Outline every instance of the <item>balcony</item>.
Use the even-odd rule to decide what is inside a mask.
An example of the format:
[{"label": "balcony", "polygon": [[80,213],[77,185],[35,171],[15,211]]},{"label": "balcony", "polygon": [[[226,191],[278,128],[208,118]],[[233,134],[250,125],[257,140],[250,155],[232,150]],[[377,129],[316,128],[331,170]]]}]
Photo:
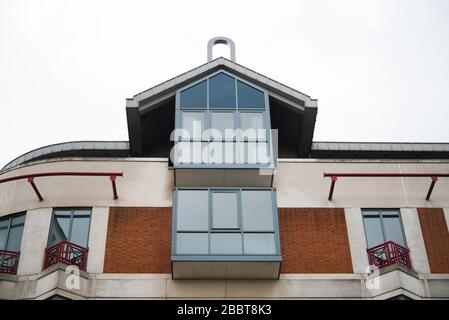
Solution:
[{"label": "balcony", "polygon": [[380,269],[390,265],[397,264],[404,266],[409,269],[412,269],[410,254],[410,250],[392,241],[387,242],[368,249],[367,250],[370,265],[375,265]]},{"label": "balcony", "polygon": [[49,267],[58,263],[77,266],[81,270],[85,271],[87,263],[88,248],[85,248],[67,241],[62,241],[47,248],[45,252],[44,269]]},{"label": "balcony", "polygon": [[17,273],[17,269],[20,255],[20,252],[11,251],[5,250],[0,250],[0,273],[7,274],[15,275]]}]

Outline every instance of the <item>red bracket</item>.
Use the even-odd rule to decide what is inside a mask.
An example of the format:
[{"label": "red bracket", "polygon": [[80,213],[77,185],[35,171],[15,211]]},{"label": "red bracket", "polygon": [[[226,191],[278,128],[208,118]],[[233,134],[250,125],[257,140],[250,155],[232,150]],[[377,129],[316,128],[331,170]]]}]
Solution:
[{"label": "red bracket", "polygon": [[337,180],[337,176],[333,175],[332,177],[331,175],[331,184],[329,192],[328,200],[330,201],[332,200],[335,184]]},{"label": "red bracket", "polygon": [[430,200],[430,197],[436,182],[438,179],[438,177],[436,176],[432,176],[431,178],[431,182],[428,192],[426,196],[426,200]]},{"label": "red bracket", "polygon": [[114,200],[118,199],[118,197],[116,185],[116,177],[118,176],[114,175],[111,175],[110,178],[112,186],[113,192],[113,198]]},{"label": "red bracket", "polygon": [[34,178],[42,177],[59,176],[109,176],[110,180],[112,184],[113,194],[113,198],[114,200],[118,199],[118,196],[116,184],[116,179],[118,176],[122,177],[124,173],[114,172],[42,172],[44,173],[39,173],[20,175],[2,179],[0,179],[0,184],[18,180],[25,179],[29,182],[37,196],[39,201],[43,201],[43,198],[35,183],[34,182]]},{"label": "red bracket", "polygon": [[329,192],[328,200],[330,201],[332,200],[335,184],[337,177],[358,177],[358,178],[362,177],[366,178],[387,177],[402,177],[400,178],[408,177],[412,178],[425,177],[431,177],[431,183],[426,196],[425,200],[430,200],[430,198],[436,182],[437,182],[439,177],[449,177],[449,173],[324,173],[324,177],[331,177],[331,184]]},{"label": "red bracket", "polygon": [[37,187],[34,182],[34,177],[28,177],[27,181],[30,183],[39,200],[39,201],[43,201],[43,198]]}]

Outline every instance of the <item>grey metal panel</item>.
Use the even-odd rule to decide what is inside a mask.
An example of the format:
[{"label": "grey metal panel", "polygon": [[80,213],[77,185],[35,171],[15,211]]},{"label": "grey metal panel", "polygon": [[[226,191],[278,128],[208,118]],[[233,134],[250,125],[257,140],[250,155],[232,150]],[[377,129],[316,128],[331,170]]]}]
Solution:
[{"label": "grey metal panel", "polygon": [[[1,172],[8,170],[30,161],[48,158],[62,157],[66,154],[70,153],[71,156],[85,156],[85,151],[89,152],[89,156],[96,156],[100,157],[104,156],[111,157],[125,157],[129,156],[129,143],[125,141],[117,141],[113,142],[101,141],[79,141],[77,142],[69,142],[51,145],[39,148],[24,154],[18,157],[10,162],[2,168]],[[115,152],[115,155],[111,155],[110,152]]]},{"label": "grey metal panel", "polygon": [[[175,172],[175,186],[181,187],[200,186],[223,187],[233,186],[256,187],[272,187],[272,176],[267,174],[265,175],[260,174],[260,169],[225,169],[199,168],[195,169],[189,168],[181,169],[176,167]],[[273,170],[274,175],[274,169],[266,169],[269,170]]]},{"label": "grey metal panel", "polygon": [[275,280],[279,278],[281,262],[277,261],[261,261],[257,262],[243,261],[228,262],[224,261],[219,262],[217,261],[173,261],[173,278],[176,279],[267,279],[271,279]]},{"label": "grey metal panel", "polygon": [[449,143],[415,143],[385,142],[313,142],[310,156],[316,158],[333,158],[337,159],[341,158],[356,159],[449,159]]},{"label": "grey metal panel", "polygon": [[449,143],[399,143],[377,142],[313,142],[312,146],[312,150],[320,151],[325,150],[336,150],[347,151],[351,150],[370,151],[388,151],[397,152],[401,151],[434,152],[449,152]]}]

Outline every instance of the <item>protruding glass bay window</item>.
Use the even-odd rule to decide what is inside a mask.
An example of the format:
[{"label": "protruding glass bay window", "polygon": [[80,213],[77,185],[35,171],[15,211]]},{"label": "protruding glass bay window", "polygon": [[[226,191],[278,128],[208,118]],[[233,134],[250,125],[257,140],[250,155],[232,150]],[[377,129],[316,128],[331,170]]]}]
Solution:
[{"label": "protruding glass bay window", "polygon": [[219,72],[187,88],[179,90],[177,94],[176,123],[176,130],[172,138],[175,142],[173,157],[175,167],[191,167],[197,165],[206,164],[212,167],[228,168],[233,167],[273,167],[273,161],[271,153],[271,147],[268,100],[266,92],[235,77],[223,71]]},{"label": "protruding glass bay window", "polygon": [[274,189],[208,188],[189,189],[177,188],[174,192],[172,257],[174,278],[251,278],[278,279],[281,256],[280,251],[277,212],[275,193]]},{"label": "protruding glass bay window", "polygon": [[[176,111],[175,130],[171,138],[174,142],[171,157],[175,171],[176,185],[181,186],[198,186],[203,185],[226,186],[237,185],[255,187],[267,187],[272,185],[272,179],[271,175],[274,171],[275,166],[271,133],[268,93],[262,89],[239,78],[225,71],[221,70],[180,90],[176,94]],[[192,179],[196,174],[195,169],[202,169],[202,173],[205,179]],[[237,169],[240,171],[218,171],[213,169]],[[264,169],[265,174],[261,175],[259,169]],[[224,180],[233,182],[227,184]]]}]

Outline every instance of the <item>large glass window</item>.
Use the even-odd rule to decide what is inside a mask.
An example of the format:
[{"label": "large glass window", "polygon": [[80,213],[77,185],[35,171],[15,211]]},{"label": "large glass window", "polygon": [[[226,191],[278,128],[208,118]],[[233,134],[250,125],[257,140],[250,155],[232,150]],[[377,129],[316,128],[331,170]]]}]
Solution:
[{"label": "large glass window", "polygon": [[25,220],[25,213],[21,213],[0,218],[0,250],[4,250],[13,251],[19,252],[21,244],[23,231]]},{"label": "large glass window", "polygon": [[243,112],[240,114],[241,128],[243,131],[248,130],[256,130],[256,134],[259,129],[263,129],[266,128],[264,124],[264,120],[263,113],[257,112]]},{"label": "large glass window", "polygon": [[89,231],[90,227],[91,212],[91,208],[84,208],[70,209],[63,208],[59,209],[54,209],[53,217],[48,241],[50,246],[62,241],[68,241],[83,247],[87,248],[88,244]]},{"label": "large glass window", "polygon": [[177,213],[177,229],[181,231],[206,231],[209,229],[208,190],[179,190],[177,193],[177,202],[179,203]]},{"label": "large glass window", "polygon": [[213,229],[239,229],[238,217],[238,213],[237,192],[212,192],[212,199]]},{"label": "large glass window", "polygon": [[210,237],[210,242],[211,250],[210,252],[213,256],[214,254],[229,255],[238,255],[242,254],[242,238],[241,240],[242,235],[239,233],[211,233]]},{"label": "large glass window", "polygon": [[265,93],[251,85],[231,75],[224,72],[219,72],[212,75],[204,80],[189,87],[180,90],[179,95],[179,106],[181,110],[190,109],[266,109]]},{"label": "large glass window", "polygon": [[241,192],[242,200],[242,211],[244,212],[243,219],[243,228],[248,231],[274,231],[273,210],[273,205],[272,192],[263,190],[245,190]]},{"label": "large glass window", "polygon": [[[234,137],[234,133],[233,130],[235,129],[234,120],[234,112],[211,112],[211,123],[210,128],[218,131],[221,137],[216,137],[216,132],[211,133],[213,136],[214,140],[225,141],[232,141]],[[226,137],[226,133],[228,134]]]},{"label": "large glass window", "polygon": [[274,189],[211,189],[205,190],[175,189],[176,204],[174,208],[174,218],[177,222],[174,232],[174,255],[272,255],[279,254],[279,240],[277,222],[277,209],[275,204]]},{"label": "large glass window", "polygon": [[237,82],[238,100],[238,104],[240,108],[264,108],[265,104],[265,100],[263,92],[243,82],[238,80]]},{"label": "large glass window", "polygon": [[224,73],[219,73],[209,79],[209,108],[220,108],[224,109],[231,108],[236,108],[235,80],[234,78]]},{"label": "large glass window", "polygon": [[177,254],[184,254],[197,255],[208,254],[209,250],[208,245],[208,233],[177,233]]},{"label": "large glass window", "polygon": [[182,136],[183,140],[197,140],[195,141],[201,140],[204,129],[204,113],[200,112],[182,112],[182,130],[183,128]]},{"label": "large glass window", "polygon": [[363,218],[367,245],[369,248],[389,241],[393,241],[403,246],[406,246],[405,237],[403,231],[399,210],[395,209],[363,209]]},{"label": "large glass window", "polygon": [[180,109],[202,109],[206,108],[207,104],[207,81],[205,80],[184,90],[180,92]]},{"label": "large glass window", "polygon": [[[268,126],[269,120],[269,114],[264,92],[224,72],[219,72],[192,86],[181,90],[179,94],[179,109],[177,109],[177,129],[182,129],[181,139],[176,135],[175,140],[174,165],[206,164],[211,165],[268,165],[272,162],[269,139],[270,135]],[[193,141],[201,141],[195,147]]]}]

